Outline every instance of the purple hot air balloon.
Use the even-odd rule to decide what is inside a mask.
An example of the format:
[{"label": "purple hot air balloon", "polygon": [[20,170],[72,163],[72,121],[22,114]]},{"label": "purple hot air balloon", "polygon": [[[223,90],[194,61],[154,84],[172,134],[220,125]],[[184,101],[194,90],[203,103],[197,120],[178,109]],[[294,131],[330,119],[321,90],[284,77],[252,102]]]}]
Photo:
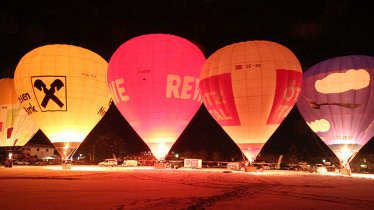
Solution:
[{"label": "purple hot air balloon", "polygon": [[309,69],[303,74],[304,80],[300,97],[297,103],[297,108],[308,125],[337,156],[343,165],[348,165],[355,155],[374,135],[374,83],[372,79],[374,76],[374,57],[361,55],[346,56],[338,57],[326,60],[315,65]]}]

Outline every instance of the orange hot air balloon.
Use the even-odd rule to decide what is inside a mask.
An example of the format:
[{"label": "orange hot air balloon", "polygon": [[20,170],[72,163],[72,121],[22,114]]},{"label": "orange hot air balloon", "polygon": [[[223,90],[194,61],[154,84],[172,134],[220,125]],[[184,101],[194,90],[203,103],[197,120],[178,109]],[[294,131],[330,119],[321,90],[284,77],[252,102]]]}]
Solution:
[{"label": "orange hot air balloon", "polygon": [[203,99],[204,104],[209,112],[239,147],[251,163],[253,161],[269,138],[292,109],[299,95],[302,82],[302,70],[299,62],[295,55],[287,48],[274,42],[266,41],[248,41],[229,45],[218,50],[207,59],[200,76],[200,84],[199,88]]},{"label": "orange hot air balloon", "polygon": [[0,147],[23,146],[30,140],[39,129],[37,126],[27,114],[19,102],[15,91],[14,84],[14,80],[10,78],[4,78],[0,80],[0,143]]},{"label": "orange hot air balloon", "polygon": [[71,158],[74,153],[82,142],[107,111],[111,100],[106,81],[107,73],[107,62],[97,54],[89,50],[72,45],[54,44],[39,47],[29,52],[21,58],[17,66],[14,77],[15,88],[19,99],[23,107],[44,133],[54,145],[64,160]]}]

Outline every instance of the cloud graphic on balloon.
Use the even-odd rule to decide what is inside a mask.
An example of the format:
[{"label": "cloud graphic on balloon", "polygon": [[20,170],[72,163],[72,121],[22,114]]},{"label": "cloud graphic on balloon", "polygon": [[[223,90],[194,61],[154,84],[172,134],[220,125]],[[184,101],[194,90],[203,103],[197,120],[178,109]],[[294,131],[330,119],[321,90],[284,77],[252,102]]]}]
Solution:
[{"label": "cloud graphic on balloon", "polygon": [[330,123],[325,119],[318,119],[320,120],[316,120],[311,122],[307,122],[308,126],[315,132],[327,132],[330,128]]},{"label": "cloud graphic on balloon", "polygon": [[370,82],[370,75],[366,70],[362,69],[354,70],[355,69],[351,69],[343,73],[334,73],[330,74],[324,78],[315,82],[315,89],[319,92],[324,94],[339,93],[351,90],[358,90],[364,88],[368,86]]}]

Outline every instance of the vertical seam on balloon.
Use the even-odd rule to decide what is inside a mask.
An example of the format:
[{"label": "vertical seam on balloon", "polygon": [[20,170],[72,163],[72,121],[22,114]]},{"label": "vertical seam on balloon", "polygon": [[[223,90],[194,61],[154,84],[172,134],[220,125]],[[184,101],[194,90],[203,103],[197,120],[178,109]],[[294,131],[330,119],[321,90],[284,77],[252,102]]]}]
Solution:
[{"label": "vertical seam on balloon", "polygon": [[[374,67],[373,63],[374,59],[374,57],[370,56],[371,57],[367,56],[364,56],[366,57],[366,61],[369,68],[370,66],[369,76],[370,74],[370,80],[373,80],[372,76],[373,76]],[[373,82],[371,82],[370,85],[369,94],[369,98],[372,94],[372,92],[374,88],[373,87]],[[372,114],[374,111],[374,106],[371,106],[371,110],[370,110]],[[369,103],[367,103],[365,105],[365,109],[363,110],[366,110]],[[368,141],[373,138],[373,135],[372,135],[369,140]],[[372,62],[369,62],[369,58],[370,60]],[[368,136],[370,136],[369,134]],[[373,128],[372,129],[373,131]]]},{"label": "vertical seam on balloon", "polygon": [[[330,75],[331,72],[330,71],[333,61],[339,63],[338,68],[340,69],[341,67],[339,61],[340,63],[340,59],[336,57],[336,58],[329,59],[327,60],[325,65],[323,65],[324,69],[323,68],[324,78],[329,75]],[[337,124],[334,116],[330,118],[331,122],[330,125],[333,125],[329,127],[332,128],[332,132],[330,131],[329,130],[329,135],[337,133],[336,131],[338,130],[337,128]],[[331,106],[327,106],[326,109],[328,110],[327,114],[330,116],[332,116],[334,112],[333,111],[331,108]],[[330,103],[330,99],[328,94],[324,93],[324,98],[326,99],[326,103]],[[324,112],[321,111],[324,109],[320,108],[321,112],[321,116],[325,116]],[[334,139],[337,136],[333,136]],[[324,64],[323,62],[322,64]],[[320,101],[319,103],[321,103]]]},{"label": "vertical seam on balloon", "polygon": [[[351,131],[357,130],[353,128],[354,124],[353,124],[354,122],[357,123],[362,122],[361,120],[361,117],[359,117],[360,119],[358,122],[356,122],[355,122],[354,118],[356,116],[357,110],[353,109],[352,108],[351,118],[349,122],[350,123],[349,130],[349,131],[353,132]],[[345,56],[349,59],[352,60],[352,66],[356,66],[355,64],[357,63],[357,59],[361,59],[360,58],[354,55],[352,56]],[[357,144],[358,141],[355,139],[354,138],[352,143],[354,148],[357,152],[361,149],[362,146]],[[353,91],[354,95],[350,99],[352,98],[353,100],[353,104],[356,104],[357,91],[359,90],[355,90]],[[360,137],[355,133],[351,134],[353,139],[353,135],[355,135],[356,137]],[[358,113],[358,116],[360,116],[360,113]],[[356,78],[353,80],[357,81]],[[345,102],[341,100],[342,102],[347,103]],[[355,77],[357,76],[355,75],[354,75]],[[348,103],[350,102],[348,101],[347,101]],[[360,139],[361,141],[361,138]]]},{"label": "vertical seam on balloon", "polygon": [[[269,42],[269,45],[267,45],[268,47],[271,52],[272,57],[271,60],[273,61],[274,69],[275,86],[274,89],[272,103],[272,107],[274,104],[274,103],[276,96],[276,92],[278,80],[277,73],[278,75],[278,62],[282,61],[280,60],[282,59],[277,60],[279,59],[275,56],[274,49],[275,49],[281,53],[277,53],[283,57],[283,55],[284,51],[281,48],[280,44],[276,43]],[[281,106],[285,105],[284,104],[284,100],[281,100]],[[288,82],[288,76],[289,72],[286,73],[287,79]],[[287,63],[286,59],[284,63]],[[284,69],[289,69],[287,68],[286,68]],[[281,124],[280,122],[279,125]]]},{"label": "vertical seam on balloon", "polygon": [[[231,82],[231,86],[230,90],[232,93],[232,100],[234,101],[235,107],[235,111],[238,112],[237,107],[237,102],[236,98],[238,98],[234,95],[233,78],[233,74],[232,76],[233,70],[233,66],[231,65],[238,65],[233,63],[234,52],[236,51],[239,46],[243,44],[243,42],[239,42],[231,45],[229,53],[230,53],[230,60],[228,68]],[[229,113],[228,110],[228,104],[226,103],[221,103],[223,104],[222,108],[223,106],[225,113]],[[220,100],[223,101],[223,99],[221,94],[219,91]],[[221,83],[218,81],[218,84],[221,86]],[[221,77],[218,77],[218,78],[220,81]],[[238,116],[240,122],[240,118],[238,114]],[[221,90],[221,87],[218,88]]]},{"label": "vertical seam on balloon", "polygon": [[[317,91],[315,85],[316,82],[315,79],[318,76],[316,75],[321,75],[322,71],[321,70],[321,63],[318,63],[314,65],[307,70],[306,73],[310,72],[310,77],[312,77],[312,81],[308,81],[313,83],[309,86],[312,86],[310,91],[312,98],[310,98],[318,103],[317,99],[318,99],[317,95]],[[321,109],[317,109],[311,108],[307,110],[310,110],[311,116],[315,117],[313,118],[311,119],[319,120],[323,117]],[[321,128],[320,123],[318,123],[318,128]],[[317,135],[319,138],[320,139],[324,142],[324,140],[322,140],[322,138]],[[318,118],[316,118],[314,113],[316,113]],[[330,125],[329,129],[332,128]],[[306,104],[309,106],[310,106],[308,103]],[[308,95],[307,97],[309,97]],[[317,70],[314,70],[315,69]]]},{"label": "vertical seam on balloon", "polygon": [[[315,78],[316,76],[321,74],[321,68],[320,64],[315,64],[317,65],[314,65],[306,71],[309,72],[311,72],[312,75],[309,76],[312,77],[312,81],[309,81],[309,83],[313,82],[312,83],[310,88],[307,88],[311,91],[307,91],[311,94],[312,97],[308,96],[306,97],[310,98],[318,103],[317,99],[318,99],[317,95],[317,91],[315,87]],[[309,113],[311,113],[310,117],[311,116],[313,116],[315,120],[312,121],[318,120],[321,120],[322,116],[323,116],[322,113],[321,109],[315,109],[311,107],[311,108],[308,107]],[[318,128],[321,128],[320,123],[318,123]],[[318,118],[314,117],[316,115],[313,113],[316,113]],[[310,106],[307,101],[307,105],[306,106]],[[318,73],[316,75],[315,71]],[[324,141],[323,140],[319,137],[322,141]],[[329,130],[331,127],[330,125]],[[313,69],[317,69],[315,70]]]},{"label": "vertical seam on balloon", "polygon": [[[42,67],[42,63],[44,63],[47,48],[50,48],[49,44],[47,47],[43,48],[44,47],[38,48],[42,50],[42,53],[40,61],[38,68],[39,68],[38,73],[39,77],[40,76]],[[43,124],[47,123],[44,121],[46,120],[41,120],[39,119],[44,119],[39,115],[41,114],[36,115],[38,116],[37,122],[42,121]],[[34,88],[32,87],[35,98],[36,102],[37,100],[37,96],[36,96]],[[54,61],[56,61],[56,57],[54,55]],[[54,62],[54,66],[56,63],[57,62]],[[32,86],[33,86],[32,82],[31,85]],[[55,68],[55,66],[52,67]],[[40,109],[40,104],[39,107]],[[48,120],[50,120],[49,118]],[[41,112],[41,109],[40,110]]]},{"label": "vertical seam on balloon", "polygon": [[[334,133],[338,133],[339,129],[341,131],[343,131],[343,123],[339,124],[337,122],[342,121],[343,121],[343,118],[341,114],[342,112],[342,110],[339,106],[339,119],[336,119],[336,114],[332,119],[334,122]],[[329,67],[327,70],[329,76],[331,73],[331,71],[334,66],[333,64],[336,63],[333,61],[337,61],[338,66],[337,68],[339,72],[339,74],[342,69],[342,57],[336,57],[335,59],[329,60],[328,65],[329,63]],[[328,111],[329,109],[330,114],[334,114],[334,108],[338,108],[333,106],[329,105],[331,106],[328,106]],[[329,97],[329,94],[326,94],[327,98],[327,103],[332,103],[332,99],[330,95]],[[339,99],[341,102],[341,94],[339,94]],[[336,71],[335,69],[334,71]],[[339,135],[340,133],[339,131]],[[339,125],[339,128],[338,126]]]},{"label": "vertical seam on balloon", "polygon": [[[345,133],[346,131],[345,127],[346,128],[347,128],[346,124],[351,122],[346,122],[345,119],[345,112],[343,107],[339,106],[329,106],[333,109],[338,109],[339,111],[341,120],[339,121],[341,122],[339,130],[345,132],[342,134],[346,135],[348,133]],[[343,57],[339,57],[340,62],[339,63],[339,68],[338,68],[340,72],[339,72],[340,74],[343,66],[344,68],[344,72],[348,72],[346,70],[346,65],[347,67],[346,61],[349,65],[349,62],[350,58],[345,56]],[[343,102],[344,98],[342,92],[341,85],[339,88],[338,99],[339,97],[338,101]],[[338,81],[341,83],[342,83],[342,81]],[[348,143],[346,142],[345,142],[346,144]],[[335,102],[334,100],[333,102]]]},{"label": "vertical seam on balloon", "polygon": [[[345,119],[343,107],[339,106],[329,106],[330,110],[330,111],[337,108],[340,116],[338,117],[341,118],[337,121],[341,121],[340,122],[338,130],[342,132],[347,131],[344,129],[346,123],[344,117]],[[346,68],[346,59],[345,55],[344,57],[338,57],[339,62],[338,63],[339,65],[338,70],[339,72],[337,73],[341,73],[343,67]],[[343,101],[342,92],[340,87],[338,95],[338,101]],[[331,102],[331,99],[333,99],[333,95],[330,100],[328,97],[328,103],[334,103],[336,101],[333,101]],[[339,133],[340,136],[343,133]],[[346,72],[346,69],[343,70]],[[347,142],[344,143],[347,144]],[[340,80],[339,82],[341,82]],[[334,94],[336,94],[335,92]],[[333,111],[332,113],[334,113]]]},{"label": "vertical seam on balloon", "polygon": [[[251,41],[247,41],[243,43],[243,47],[245,59],[244,58],[245,62],[243,68],[245,72],[245,82],[244,82],[246,90],[245,93],[246,96],[244,97],[245,99],[246,105],[248,109],[249,107],[249,96],[248,89],[249,91],[248,82],[248,76],[249,72],[246,67],[247,63],[249,62],[246,50],[247,50],[247,45],[251,44]],[[239,118],[240,124],[242,123],[240,117],[240,116],[237,109],[238,120]],[[246,115],[249,115],[249,111],[247,111]],[[247,118],[250,116],[245,116],[243,117]]]},{"label": "vertical seam on balloon", "polygon": [[[355,120],[356,121],[356,125],[354,128],[352,122],[351,127],[350,129],[351,131],[356,130],[357,130],[362,127],[362,124],[366,121],[362,120],[363,116],[362,112],[358,112],[357,110],[353,109],[353,114],[352,112],[353,117],[352,118],[356,115],[358,116],[358,120]],[[358,139],[354,139],[354,142],[358,142],[363,145],[362,134],[362,132],[359,133],[361,133],[360,136],[356,136],[361,138]],[[356,104],[358,104],[355,102],[358,102],[357,97],[358,96],[357,91],[354,91],[354,99],[353,103]],[[365,64],[364,66],[369,66],[366,62],[367,60],[363,57],[362,56],[362,62],[366,63]],[[361,60],[361,58],[359,56],[355,56],[351,58],[357,60]],[[367,106],[367,103],[364,103],[364,105],[365,107],[361,110],[365,111]],[[361,148],[356,148],[358,152],[362,147],[361,145]],[[369,85],[369,92],[370,90],[370,83]],[[360,106],[363,105],[363,104],[360,104]],[[354,119],[352,119],[353,122]],[[368,99],[367,97],[366,99]]]},{"label": "vertical seam on balloon", "polygon": [[[205,79],[207,80],[208,91],[209,90],[211,90],[212,86],[212,84],[211,84],[213,80],[208,79],[210,78],[214,75],[212,75],[212,70],[214,67],[214,65],[215,61],[213,60],[218,60],[216,69],[217,67],[217,72],[219,72],[219,68],[222,54],[222,49],[220,49],[215,52],[208,58],[209,62],[205,62],[208,64],[206,70],[207,68],[207,73],[208,73]],[[219,52],[220,54],[219,58],[215,58],[214,53],[216,53]],[[216,108],[216,107],[214,103],[211,103],[211,107],[212,105],[215,110]],[[216,120],[215,118],[214,121],[218,124],[219,124]],[[208,107],[206,107],[208,111]],[[209,95],[208,97],[210,97]],[[205,67],[204,68],[205,70]]]},{"label": "vertical seam on balloon", "polygon": [[[187,41],[186,39],[182,38],[180,38],[180,42],[175,40],[176,39],[171,39],[171,41],[175,41],[175,42],[178,47],[176,47],[181,58],[184,58],[183,51],[184,47],[188,48],[189,47],[188,45],[184,45],[185,41]],[[191,110],[184,112],[178,112],[178,118],[181,119],[186,119],[186,118],[182,116],[193,116],[192,114],[192,110]],[[180,137],[183,132],[187,127],[189,123],[192,119],[192,117],[189,122],[187,124],[182,130],[181,128],[181,133],[177,137],[175,141]],[[185,65],[184,62],[182,62],[179,64],[182,68],[182,65]],[[171,47],[169,45],[169,43],[171,42],[167,41],[168,47]],[[169,35],[167,36],[171,36],[173,35]],[[169,48],[168,48],[168,52],[169,52]],[[166,65],[169,66],[169,65],[170,64]],[[169,58],[168,61],[169,63]],[[177,68],[179,68],[178,66]],[[180,76],[182,76],[181,74]],[[183,76],[185,76],[184,74]],[[172,47],[173,49],[173,46]],[[195,112],[196,114],[196,111]]]},{"label": "vertical seam on balloon", "polygon": [[[71,78],[70,77],[72,74],[71,64],[71,60],[70,58],[72,55],[72,51],[71,53],[72,48],[70,45],[66,45],[68,52],[67,58],[65,59],[68,59],[68,69],[64,71],[67,71],[67,77],[65,80],[65,95],[66,99],[70,98],[69,97],[70,92],[67,88],[67,82],[68,84],[67,78]],[[80,48],[77,48],[77,50],[79,53],[79,59],[82,59],[83,61],[82,63],[84,71],[86,70],[85,67],[86,66],[82,56],[82,52],[81,52]],[[64,114],[66,114],[69,116],[66,118],[71,119],[71,116],[70,111],[68,111]],[[81,96],[80,94],[81,99],[83,98],[83,94],[84,90],[81,90]],[[66,109],[67,110],[68,110],[67,103],[69,103],[68,100],[66,100],[66,105],[65,103]],[[81,101],[80,99],[80,106],[82,106]],[[85,85],[83,83],[83,89]],[[82,77],[82,75],[78,75],[81,77]],[[60,120],[62,121],[61,117]],[[64,46],[59,46],[62,47]],[[55,63],[57,63],[56,61]],[[85,81],[84,79],[83,81]],[[79,124],[78,126],[80,126]]]},{"label": "vertical seam on balloon", "polygon": [[[350,163],[356,155],[361,149],[364,146],[362,136],[360,133],[360,137],[356,132],[352,134],[357,138],[353,138],[353,136],[352,135],[353,141],[351,144],[354,150],[349,158],[348,159]],[[354,108],[352,111],[352,118],[350,121],[350,131],[356,131],[356,129],[353,129],[354,116],[355,116],[357,111]],[[353,60],[361,59],[359,57],[355,56],[351,56],[348,58],[352,59],[353,66],[354,66],[358,67],[354,64],[357,63]],[[356,104],[357,90],[354,91],[353,103]],[[359,118],[358,122],[365,122],[361,120],[362,118],[359,112],[358,114]],[[364,111],[366,108],[366,104],[368,103],[365,103],[365,107]],[[357,126],[360,128],[361,126],[362,125]],[[355,70],[357,70],[356,67]],[[359,132],[361,133],[363,132]],[[356,75],[355,76],[356,78]],[[357,124],[357,121],[356,122]]]},{"label": "vertical seam on balloon", "polygon": [[263,64],[262,53],[259,46],[259,43],[263,41],[255,41],[257,40],[251,42],[254,44],[254,45],[256,49],[257,54],[259,55],[260,69],[260,74],[261,78],[259,78],[260,84],[261,84],[260,89],[260,95],[259,93],[260,99],[260,112],[264,110],[262,110],[263,105],[262,98],[263,92],[262,94],[263,84],[263,79],[262,81],[263,73]]},{"label": "vertical seam on balloon", "polygon": [[[361,147],[365,147],[363,146],[373,137],[368,137],[371,135],[366,135],[366,138],[364,139],[361,138],[364,136],[360,135],[360,142],[361,146],[358,150],[357,148],[357,152],[363,148]],[[362,56],[362,59],[365,64],[365,68],[370,67],[372,68],[369,62],[368,62],[370,58],[366,56]],[[362,124],[357,126],[359,127],[357,128],[361,128],[363,123],[366,121],[362,120],[363,116],[363,115],[362,111],[359,115],[360,116],[358,122],[362,122]],[[369,83],[369,92],[368,96],[370,97],[366,97],[367,100],[371,100],[370,99],[371,92],[373,88],[372,87],[372,83]],[[367,109],[368,103],[367,101],[365,104],[364,102],[364,108],[362,109],[364,113]],[[371,78],[372,73],[371,75],[370,72],[372,71],[368,72]],[[355,98],[355,102],[354,102],[356,105],[356,95]],[[357,58],[359,58],[358,56]]]},{"label": "vertical seam on balloon", "polygon": [[[278,52],[279,50],[279,53],[278,54],[282,56],[285,67],[285,70],[287,70],[286,77],[287,77],[286,79],[287,83],[286,86],[287,88],[289,84],[289,80],[290,74],[294,73],[291,71],[290,71],[288,62],[290,62],[287,55],[286,57],[284,52],[289,50],[291,52],[289,49],[277,43],[275,43],[275,47]],[[269,48],[271,49],[273,56],[273,60],[276,62],[274,63],[275,69],[275,79],[276,83],[278,82],[277,73],[278,69],[277,64],[277,62],[281,62],[281,60],[278,61],[274,55],[275,55],[274,51],[272,47]],[[285,119],[292,110],[295,107],[292,107],[286,115],[279,124],[280,125]],[[277,84],[275,84],[274,93],[273,104],[275,100],[275,96],[276,88]],[[281,106],[284,106],[286,101],[284,100],[280,101],[282,102]]]},{"label": "vertical seam on balloon", "polygon": [[[216,90],[220,90],[221,85],[219,81],[219,75],[221,75],[225,72],[222,72],[221,73],[221,68],[224,71],[224,66],[223,69],[221,66],[224,59],[222,59],[224,56],[226,49],[227,46],[218,50],[219,54],[219,58],[215,58],[214,53],[213,54],[213,58],[218,60],[217,70],[214,70],[214,66],[215,62],[214,61],[212,62],[213,68],[209,68],[209,77],[207,78],[216,77],[217,79],[216,83],[214,80],[208,80],[209,88],[209,90],[213,89],[211,88],[212,86],[214,90],[214,83],[217,85]],[[212,103],[214,110],[217,110],[217,106],[216,106],[215,102]],[[230,78],[231,80],[231,72],[229,72]],[[218,123],[216,124],[220,124],[220,123],[215,120]],[[221,93],[219,92],[216,94],[220,94]],[[230,70],[231,69],[227,70],[230,71]],[[220,95],[218,96],[221,97]]]}]

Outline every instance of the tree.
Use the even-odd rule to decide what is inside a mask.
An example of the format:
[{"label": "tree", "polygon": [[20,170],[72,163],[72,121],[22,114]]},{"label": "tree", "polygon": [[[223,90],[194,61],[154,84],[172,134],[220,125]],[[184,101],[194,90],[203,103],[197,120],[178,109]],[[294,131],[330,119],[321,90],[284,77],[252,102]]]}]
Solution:
[{"label": "tree", "polygon": [[94,149],[95,153],[95,159],[101,158],[101,159],[110,157],[114,154],[117,157],[121,156],[121,154],[125,152],[126,147],[125,146],[125,140],[116,134],[112,132],[110,132],[99,136],[98,137],[96,141]]},{"label": "tree", "polygon": [[183,151],[181,154],[182,157],[187,158],[193,158],[193,154],[190,150],[185,150],[187,151]]},{"label": "tree", "polygon": [[310,156],[311,156],[309,151],[304,145],[301,151],[300,158],[300,159],[304,161],[309,162],[310,160]]},{"label": "tree", "polygon": [[289,147],[288,152],[288,157],[289,163],[298,163],[299,159],[298,157],[299,157],[298,147],[297,149],[296,145],[293,144]]},{"label": "tree", "polygon": [[202,149],[201,151],[200,149],[196,155],[196,158],[200,159],[205,160],[208,158],[208,152],[206,150]]},{"label": "tree", "polygon": [[214,151],[211,155],[211,159],[214,161],[221,161],[222,160],[222,156],[221,156],[220,152]]}]

